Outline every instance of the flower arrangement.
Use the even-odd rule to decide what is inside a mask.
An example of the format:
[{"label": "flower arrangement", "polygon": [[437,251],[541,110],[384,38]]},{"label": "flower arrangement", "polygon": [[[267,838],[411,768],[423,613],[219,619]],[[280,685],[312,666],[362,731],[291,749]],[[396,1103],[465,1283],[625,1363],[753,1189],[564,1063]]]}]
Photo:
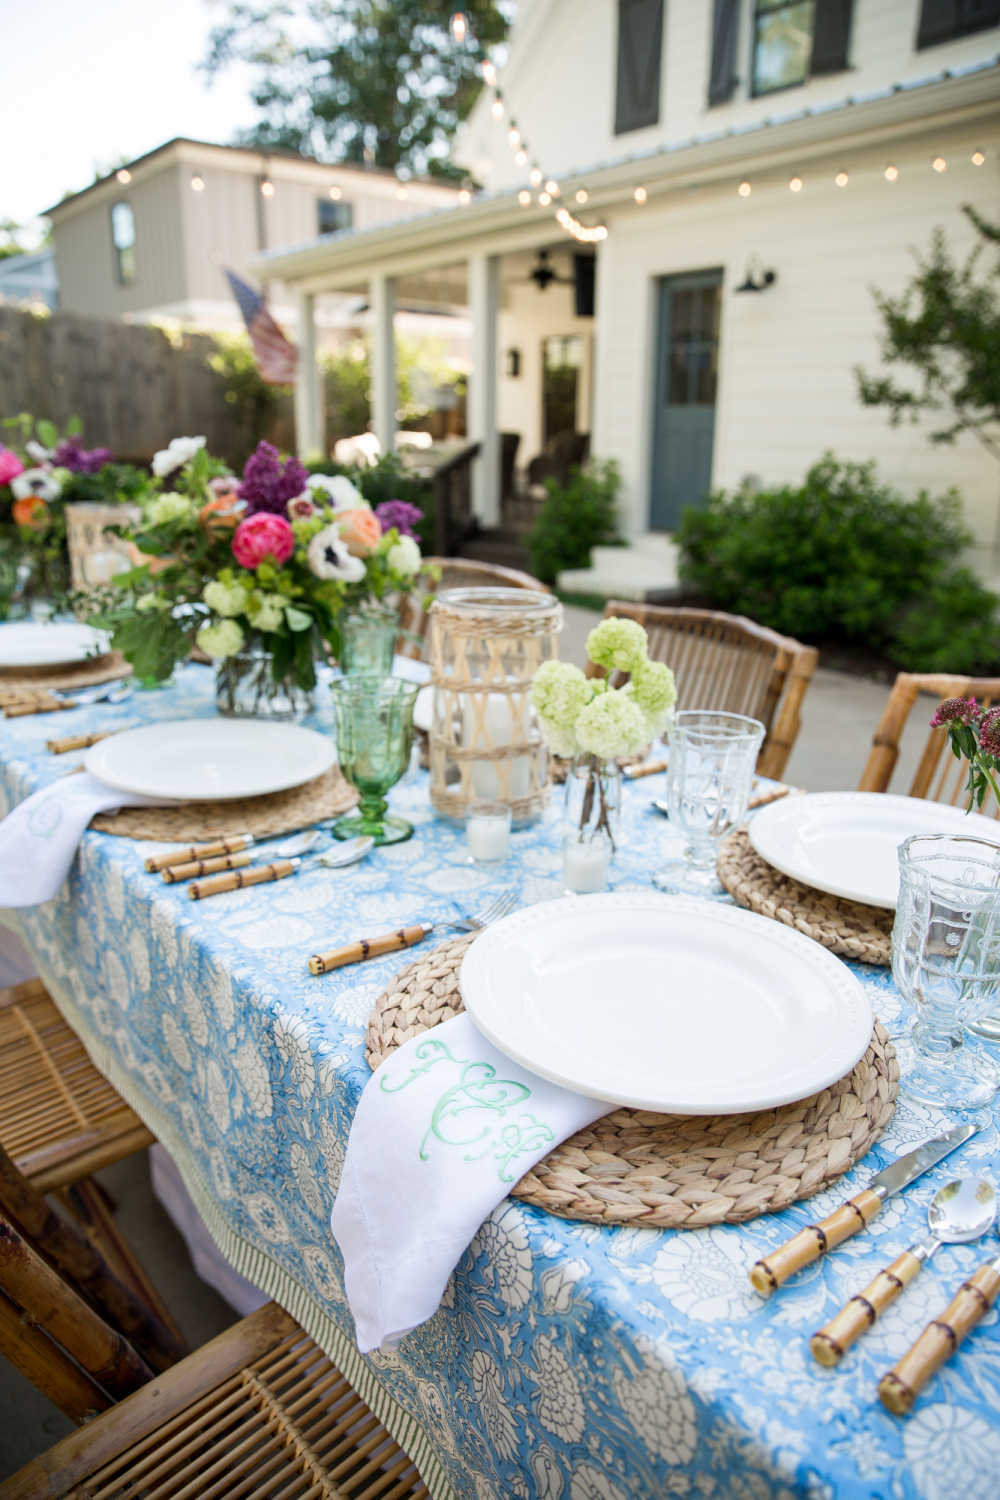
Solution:
[{"label": "flower arrangement", "polygon": [[[613,819],[618,756],[633,754],[661,735],[670,720],[677,693],[672,672],[665,664],[649,661],[647,632],[637,622],[620,618],[605,619],[589,633],[586,644],[589,659],[609,675],[589,678],[573,664],[556,661],[545,662],[533,677],[531,699],[545,741],[555,756],[575,758],[568,784],[570,791],[578,779],[584,783],[582,804],[571,820],[579,839],[605,835],[614,851]],[[619,688],[611,686],[611,672],[629,673],[629,681]]]},{"label": "flower arrangement", "polygon": [[981,710],[975,697],[946,699],[940,704],[931,721],[931,727],[945,727],[953,753],[959,759],[968,759],[969,777],[966,789],[970,793],[969,811],[974,805],[980,809],[989,789],[1000,807],[1000,791],[995,776],[1000,770],[1000,706]]},{"label": "flower arrangement", "polygon": [[394,526],[384,527],[356,487],[345,476],[311,476],[295,457],[282,459],[272,444],[260,442],[239,480],[208,455],[202,439],[176,439],[157,457],[161,471],[174,487],[147,499],[142,526],[131,535],[137,567],[115,581],[128,593],[98,618],[113,631],[113,645],[124,651],[139,676],[163,679],[194,645],[221,665],[251,648],[269,654],[272,682],[291,680],[307,694],[315,685],[314,659],[340,655],[339,617],[345,606],[408,590],[422,563],[418,545]]}]

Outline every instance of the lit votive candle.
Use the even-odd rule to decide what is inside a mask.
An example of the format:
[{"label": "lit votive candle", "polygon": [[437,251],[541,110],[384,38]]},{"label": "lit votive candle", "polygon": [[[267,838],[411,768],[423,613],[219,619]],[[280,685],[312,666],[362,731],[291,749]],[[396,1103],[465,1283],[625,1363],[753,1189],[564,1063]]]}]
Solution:
[{"label": "lit votive candle", "polygon": [[511,822],[511,809],[509,805],[495,801],[475,800],[468,804],[466,811],[466,838],[470,862],[478,866],[498,866],[504,862],[508,853]]},{"label": "lit votive candle", "polygon": [[572,834],[565,839],[563,846],[566,894],[586,894],[603,892],[606,888],[611,852],[611,844],[604,838],[580,840]]}]

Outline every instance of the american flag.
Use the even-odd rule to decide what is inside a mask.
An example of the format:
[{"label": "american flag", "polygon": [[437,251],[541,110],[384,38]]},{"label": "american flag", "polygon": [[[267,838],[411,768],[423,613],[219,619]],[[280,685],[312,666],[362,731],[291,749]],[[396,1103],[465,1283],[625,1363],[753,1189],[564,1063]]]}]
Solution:
[{"label": "american flag", "polygon": [[234,296],[244,317],[262,377],[267,382],[280,385],[292,384],[295,380],[298,353],[296,348],[286,337],[269,312],[262,294],[257,292],[227,267],[226,272]]}]

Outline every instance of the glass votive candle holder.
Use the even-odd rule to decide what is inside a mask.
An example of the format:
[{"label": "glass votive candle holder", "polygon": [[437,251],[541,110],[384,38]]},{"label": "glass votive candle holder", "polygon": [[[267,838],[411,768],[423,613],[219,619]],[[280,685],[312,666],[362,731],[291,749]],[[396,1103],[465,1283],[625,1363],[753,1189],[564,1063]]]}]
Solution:
[{"label": "glass votive candle holder", "polygon": [[508,804],[489,800],[473,800],[467,805],[465,823],[469,861],[478,867],[494,867],[503,864],[508,854],[512,811]]},{"label": "glass votive candle holder", "polygon": [[612,853],[611,841],[602,836],[581,839],[574,832],[566,835],[563,842],[563,855],[565,895],[602,893],[607,887],[608,870]]}]

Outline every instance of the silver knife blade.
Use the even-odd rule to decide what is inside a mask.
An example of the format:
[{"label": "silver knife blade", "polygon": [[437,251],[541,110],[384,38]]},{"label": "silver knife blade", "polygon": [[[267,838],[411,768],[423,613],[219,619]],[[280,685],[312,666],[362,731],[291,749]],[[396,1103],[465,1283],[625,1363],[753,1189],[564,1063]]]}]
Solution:
[{"label": "silver knife blade", "polygon": [[875,1176],[868,1185],[884,1201],[911,1183],[973,1136],[981,1127],[977,1124],[966,1124],[933,1138],[914,1150],[898,1158],[889,1166]]}]

